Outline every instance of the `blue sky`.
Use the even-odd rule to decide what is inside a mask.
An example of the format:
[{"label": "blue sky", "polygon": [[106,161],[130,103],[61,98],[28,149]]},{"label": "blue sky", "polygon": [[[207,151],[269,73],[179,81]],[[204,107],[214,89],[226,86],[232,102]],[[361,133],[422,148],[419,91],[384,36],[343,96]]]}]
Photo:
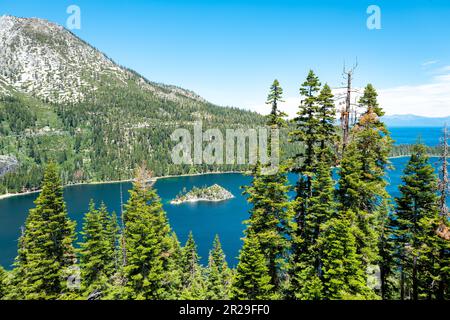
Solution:
[{"label": "blue sky", "polygon": [[[117,62],[135,70],[151,80],[181,86],[195,91],[212,102],[222,105],[231,105],[265,112],[264,102],[272,79],[278,78],[285,90],[286,110],[293,113],[299,101],[298,89],[310,68],[316,71],[323,82],[327,82],[333,87],[340,87],[342,79],[341,74],[344,61],[350,66],[358,57],[359,65],[355,77],[355,86],[362,86],[371,81],[379,90],[381,103],[389,113],[412,113],[433,116],[450,115],[450,1],[446,0],[366,0],[260,1],[239,0],[217,1],[186,0],[182,1],[163,0],[159,1],[66,0],[0,0],[0,14],[44,18],[65,26],[68,15],[65,11],[70,4],[81,8],[81,29],[72,31],[105,53]],[[370,30],[366,27],[367,7],[373,4],[381,8],[381,30]]]}]

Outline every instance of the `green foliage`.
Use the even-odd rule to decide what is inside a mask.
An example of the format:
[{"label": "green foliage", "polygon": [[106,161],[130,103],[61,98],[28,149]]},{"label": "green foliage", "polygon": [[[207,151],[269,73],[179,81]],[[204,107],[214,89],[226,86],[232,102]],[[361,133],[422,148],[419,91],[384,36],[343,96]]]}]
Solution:
[{"label": "green foliage", "polygon": [[362,106],[369,107],[370,107],[376,115],[380,117],[384,115],[384,111],[380,107],[377,100],[378,94],[372,84],[368,84],[365,88],[364,92],[360,99],[359,98],[359,102]]},{"label": "green foliage", "polygon": [[318,164],[317,172],[312,181],[312,196],[309,200],[309,206],[307,215],[302,226],[302,238],[296,241],[297,251],[293,261],[294,263],[291,273],[293,273],[292,286],[291,290],[296,298],[309,300],[314,299],[322,299],[324,296],[322,292],[323,288],[323,276],[322,272],[324,255],[323,248],[319,245],[319,241],[324,224],[331,218],[336,215],[337,204],[334,201],[334,182],[331,176],[331,169],[327,161],[323,161]]},{"label": "green foliage", "polygon": [[433,284],[436,279],[438,271],[435,265],[439,258],[439,240],[435,232],[438,226],[439,218],[437,188],[437,178],[427,156],[423,145],[418,144],[415,148],[410,160],[404,171],[403,184],[399,188],[401,196],[395,199],[397,204],[394,221],[395,225],[394,235],[397,263],[400,270],[400,291],[401,299],[410,298],[416,300],[420,298],[431,298],[435,294]]},{"label": "green foliage", "polygon": [[[333,95],[329,85],[323,86],[311,70],[299,91],[303,97],[297,118],[287,123],[279,107],[283,91],[277,79],[273,82],[267,100],[272,110],[267,118],[236,109],[222,108],[183,96],[168,100],[140,89],[131,75],[126,87],[113,82],[110,87],[100,85],[95,95],[76,105],[52,105],[19,95],[0,99],[0,154],[13,154],[21,163],[20,169],[1,178],[0,192],[36,189],[42,185],[42,191],[28,217],[21,237],[14,270],[8,272],[0,267],[0,299],[272,299],[287,298],[307,300],[364,299],[448,299],[450,283],[450,243],[438,236],[437,231],[446,223],[444,210],[438,206],[437,178],[426,154],[431,151],[424,146],[399,146],[393,149],[389,133],[380,119],[383,113],[372,85],[368,84],[359,102],[364,111],[352,129],[349,143],[339,163],[336,152],[337,141]],[[207,265],[202,267],[192,232],[183,248],[171,228],[157,193],[147,182],[151,176],[143,167],[150,166],[156,175],[204,172],[215,170],[250,169],[231,165],[176,166],[167,163],[166,154],[173,144],[169,137],[175,126],[184,125],[191,129],[194,121],[207,120],[207,127],[228,128],[247,128],[249,124],[267,125],[281,132],[282,161],[278,169],[259,163],[252,168],[253,180],[244,193],[252,206],[236,270],[229,269],[218,235],[214,240]],[[68,219],[61,184],[66,183],[130,178],[137,163],[142,163],[123,213],[123,229],[119,227],[116,214],[109,213],[103,204],[97,209],[92,201],[84,220],[81,245],[77,252],[73,247],[75,224]],[[394,153],[412,155],[405,171],[394,211],[386,189],[385,173],[389,165],[388,156]],[[207,188],[195,188],[183,197],[215,197],[224,191],[218,186]],[[67,278],[80,266],[82,290],[74,290],[67,286]],[[290,199],[289,170],[298,174],[295,199]],[[332,168],[338,162],[338,184],[332,178]],[[286,143],[288,132],[295,143]],[[51,159],[61,164],[61,173]],[[52,162],[44,172],[43,165]]]},{"label": "green foliage", "polygon": [[255,234],[249,231],[244,239],[244,244],[239,257],[239,262],[237,267],[235,276],[233,280],[232,295],[234,299],[245,300],[256,300],[269,299],[274,297],[273,286],[271,283],[271,278],[268,267],[267,267],[263,251]]},{"label": "green foliage", "polygon": [[170,281],[166,260],[168,259],[170,247],[172,243],[170,227],[158,196],[153,188],[147,185],[147,174],[141,169],[130,193],[130,198],[125,206],[124,219],[124,230],[126,262],[124,267],[124,273],[126,280],[125,291],[127,298],[134,299],[164,299],[167,293],[166,286]]},{"label": "green foliage", "polygon": [[330,87],[325,83],[318,97],[319,107],[317,116],[319,120],[320,124],[317,129],[318,146],[317,157],[324,161],[329,161],[330,165],[335,163],[334,147],[337,142],[338,138],[334,124],[336,115],[334,96]]},{"label": "green foliage", "polygon": [[202,267],[199,263],[199,259],[197,247],[192,232],[189,233],[188,239],[182,251],[183,280],[183,289],[181,299],[196,300],[206,299],[207,292],[207,285],[204,278],[204,271]]},{"label": "green foliage", "polygon": [[9,282],[7,270],[6,272],[0,265],[0,300],[3,300],[9,292],[9,285],[8,280]]},{"label": "green foliage", "polygon": [[365,94],[361,100],[371,104],[362,105],[367,109],[352,130],[350,143],[346,149],[341,163],[338,195],[341,207],[344,212],[350,210],[355,214],[355,235],[357,243],[357,253],[362,256],[364,269],[377,261],[380,230],[382,229],[380,216],[384,209],[385,201],[389,196],[386,190],[385,170],[389,165],[389,154],[393,143],[385,126],[380,120],[376,112],[382,112],[380,108],[375,109],[376,99],[372,96],[373,90],[366,89]]},{"label": "green foliage", "polygon": [[[248,202],[252,204],[252,208],[250,212],[250,218],[246,222],[248,226],[246,233],[252,233],[256,237],[262,251],[266,258],[271,283],[277,291],[281,287],[287,266],[287,262],[290,249],[290,238],[292,237],[293,221],[293,216],[288,194],[291,188],[289,185],[287,175],[288,166],[284,164],[279,164],[274,173],[268,165],[264,166],[258,163],[252,171],[253,180],[251,186],[247,186],[244,193],[248,198]],[[279,83],[275,80],[269,95],[268,101],[272,103],[272,111],[267,124],[272,127],[277,128],[284,122],[283,115],[277,108],[277,104],[281,99],[282,90],[279,86]]]},{"label": "green foliage", "polygon": [[[315,147],[320,138],[321,134],[323,136],[324,132],[319,132],[320,124],[320,120],[318,114],[320,108],[319,103],[319,96],[321,83],[318,78],[311,69],[305,81],[300,88],[300,93],[303,99],[297,113],[297,117],[293,120],[295,125],[294,129],[290,134],[293,142],[300,142],[304,144],[305,151],[296,155],[295,159],[296,161],[294,171],[306,175],[312,170],[315,159]],[[305,183],[308,191],[309,189],[309,180],[305,179],[308,181],[300,182],[299,180],[299,184]],[[322,97],[324,102],[328,99],[325,94]],[[299,197],[300,196],[299,191],[297,191]],[[298,186],[297,189],[301,187],[303,186]]]},{"label": "green foliage", "polygon": [[115,215],[109,215],[104,204],[97,210],[92,200],[89,207],[89,212],[85,215],[82,233],[83,241],[80,245],[80,259],[82,286],[82,290],[87,297],[93,293],[100,293],[106,296],[107,285],[117,270],[118,264],[118,230],[117,219]]},{"label": "green foliage", "polygon": [[210,252],[209,257],[209,261],[207,271],[207,298],[213,300],[225,300],[230,299],[231,291],[230,293],[231,287],[232,273],[228,266],[226,261],[224,252],[223,252],[219,238],[218,234],[214,240],[213,244],[213,248]]},{"label": "green foliage", "polygon": [[17,273],[21,276],[18,289],[23,299],[57,299],[64,293],[68,293],[67,282],[68,277],[74,273],[69,269],[75,265],[75,254],[73,243],[75,236],[74,232],[75,224],[68,219],[61,182],[56,165],[52,163],[47,166],[44,178],[42,191],[35,202],[36,207],[31,209],[25,225],[25,230],[19,242],[18,256],[16,262]]},{"label": "green foliage", "polygon": [[0,99],[0,135],[15,134],[19,134],[23,132],[26,128],[32,127],[37,119],[36,115],[25,105],[18,100],[12,97],[4,97]]},{"label": "green foliage", "polygon": [[0,154],[16,156],[20,163],[20,168],[0,179],[0,193],[35,190],[41,187],[44,164],[51,160],[59,163],[64,184],[132,179],[134,168],[144,162],[158,176],[217,171],[236,171],[249,169],[247,165],[209,165],[205,164],[193,166],[168,163],[166,153],[176,145],[169,137],[176,128],[184,127],[192,131],[194,122],[202,121],[205,129],[217,128],[224,133],[226,129],[241,128],[264,124],[265,118],[255,113],[234,108],[225,108],[216,106],[207,102],[178,97],[178,99],[168,100],[143,89],[131,81],[125,86],[121,83],[109,83],[110,79],[104,82],[95,83],[98,88],[93,95],[86,93],[86,101],[75,104],[49,104],[30,97],[17,94],[0,100]]},{"label": "green foliage", "polygon": [[337,137],[334,125],[335,113],[332,90],[328,85],[324,85],[322,89],[318,78],[311,70],[299,91],[304,98],[298,112],[298,117],[294,119],[295,129],[290,133],[294,141],[305,144],[305,151],[294,158],[294,166],[293,171],[298,174],[298,180],[296,186],[296,197],[293,204],[295,213],[297,227],[295,236],[293,238],[293,254],[290,273],[292,278],[288,295],[300,299],[322,299],[323,284],[322,265],[323,253],[318,245],[322,225],[335,213],[336,207],[334,200],[334,183],[331,176],[331,167],[335,162],[334,147]]},{"label": "green foliage", "polygon": [[269,94],[267,98],[266,104],[268,104],[272,106],[271,112],[268,117],[267,124],[271,126],[281,127],[285,125],[283,118],[287,117],[286,113],[280,111],[278,107],[278,103],[283,102],[282,98],[283,90],[280,85],[279,81],[276,78],[271,86]]},{"label": "green foliage", "polygon": [[361,268],[361,262],[360,257],[356,251],[356,241],[352,227],[353,214],[351,211],[339,214],[330,219],[322,225],[322,232],[318,241],[318,244],[323,253],[322,267],[323,269],[323,297],[326,299],[359,299],[374,298],[375,296],[367,286],[365,270]]},{"label": "green foliage", "polygon": [[184,189],[182,192],[177,195],[173,202],[177,203],[184,202],[190,200],[197,200],[197,199],[213,201],[226,200],[233,196],[232,194],[222,187],[216,184],[209,187],[204,186],[200,188],[195,186],[188,192]]},{"label": "green foliage", "polygon": [[176,299],[180,297],[180,293],[183,288],[183,251],[178,239],[175,233],[172,233],[170,238],[169,245],[169,249],[165,260],[164,261],[164,267],[167,272],[167,280],[165,286],[167,293],[167,299]]},{"label": "green foliage", "polygon": [[290,247],[290,237],[292,236],[293,224],[292,220],[293,216],[288,197],[288,193],[290,189],[287,179],[286,167],[280,167],[277,173],[271,175],[267,175],[261,172],[261,166],[258,165],[253,172],[253,178],[252,185],[245,188],[244,194],[248,196],[248,202],[252,204],[252,208],[250,214],[250,219],[246,222],[248,226],[247,232],[253,233],[257,238],[262,251],[266,257],[272,285],[278,288],[281,284],[282,280],[282,275],[287,268],[286,263]]}]

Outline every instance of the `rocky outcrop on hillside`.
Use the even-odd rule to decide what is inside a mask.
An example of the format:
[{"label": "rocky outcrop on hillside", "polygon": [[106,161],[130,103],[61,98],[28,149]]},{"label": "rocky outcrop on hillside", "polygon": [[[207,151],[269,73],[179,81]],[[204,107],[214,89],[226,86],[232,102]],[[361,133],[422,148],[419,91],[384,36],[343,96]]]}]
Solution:
[{"label": "rocky outcrop on hillside", "polygon": [[15,157],[11,156],[0,155],[0,177],[1,177],[10,172],[12,172],[16,170],[19,165],[19,163],[17,159]]}]

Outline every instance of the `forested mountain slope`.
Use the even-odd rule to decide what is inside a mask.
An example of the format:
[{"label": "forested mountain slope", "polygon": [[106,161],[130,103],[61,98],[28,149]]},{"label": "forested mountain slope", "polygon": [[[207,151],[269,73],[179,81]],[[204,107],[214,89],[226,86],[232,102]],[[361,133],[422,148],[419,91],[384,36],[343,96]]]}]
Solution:
[{"label": "forested mountain slope", "polygon": [[0,193],[15,192],[37,188],[42,177],[43,164],[54,158],[62,167],[64,183],[113,180],[130,178],[136,165],[146,161],[156,176],[214,170],[235,170],[234,166],[214,167],[210,166],[184,167],[171,164],[169,153],[173,144],[169,137],[176,127],[190,128],[195,121],[203,121],[204,127],[229,128],[255,126],[265,123],[263,117],[255,113],[233,108],[220,107],[206,101],[191,91],[149,81],[135,72],[118,65],[106,56],[62,27],[44,20],[1,16],[0,22],[0,155],[5,159],[18,159],[18,164],[4,161],[9,166],[2,171]]}]

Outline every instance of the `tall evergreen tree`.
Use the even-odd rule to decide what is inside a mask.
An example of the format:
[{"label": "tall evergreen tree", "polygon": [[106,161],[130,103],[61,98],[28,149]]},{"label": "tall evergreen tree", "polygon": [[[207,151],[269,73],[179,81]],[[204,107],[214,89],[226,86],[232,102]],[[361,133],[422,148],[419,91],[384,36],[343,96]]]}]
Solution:
[{"label": "tall evergreen tree", "polygon": [[296,252],[294,259],[295,264],[293,269],[294,273],[292,283],[292,290],[296,298],[306,300],[323,299],[323,265],[324,253],[323,248],[319,245],[319,241],[324,224],[335,215],[337,205],[334,200],[334,182],[331,175],[331,168],[324,153],[322,160],[317,165],[317,171],[312,181],[312,195],[309,201],[308,213],[304,221],[302,236],[299,242],[304,251]]},{"label": "tall evergreen tree", "polygon": [[296,212],[297,232],[294,238],[294,245],[291,275],[292,279],[291,294],[300,299],[321,299],[323,286],[322,264],[323,254],[318,245],[318,241],[321,231],[321,227],[331,216],[336,209],[334,201],[334,183],[331,176],[331,167],[335,161],[333,147],[337,137],[334,124],[335,118],[335,110],[332,91],[326,84],[317,96],[321,84],[311,71],[306,81],[303,85],[301,92],[305,99],[300,107],[299,116],[296,120],[296,130],[292,134],[296,140],[304,143],[306,153],[298,155],[297,162],[303,161],[301,165],[293,169],[300,175],[297,184],[297,196],[294,203]]},{"label": "tall evergreen tree", "polygon": [[207,271],[207,279],[208,299],[217,300],[225,300],[230,298],[231,280],[232,273],[227,264],[224,253],[221,246],[220,240],[218,234],[214,240],[213,244],[213,248],[210,252],[209,257],[209,261]]},{"label": "tall evergreen tree", "polygon": [[320,121],[318,117],[319,107],[319,93],[321,84],[318,78],[312,70],[310,70],[306,79],[300,89],[300,93],[303,98],[297,116],[294,120],[295,129],[290,134],[293,141],[302,143],[304,151],[296,155],[293,171],[299,174],[299,179],[296,188],[296,197],[299,201],[297,211],[297,217],[300,227],[304,224],[304,219],[306,215],[307,202],[311,195],[311,178],[314,165],[316,158],[315,153],[317,142],[320,141],[320,134],[318,130],[320,126]]},{"label": "tall evergreen tree", "polygon": [[340,212],[322,225],[322,232],[318,241],[319,246],[323,252],[322,266],[323,272],[323,295],[324,299],[367,299],[374,298],[374,293],[367,287],[365,271],[361,267],[361,261],[359,256],[356,251],[356,241],[352,227],[353,213],[349,211],[347,212]]},{"label": "tall evergreen tree", "polygon": [[82,288],[86,296],[93,294],[104,295],[108,285],[117,268],[117,229],[116,219],[108,214],[106,206],[103,203],[98,211],[95,207],[95,203],[91,200],[89,207],[89,212],[85,215],[82,234],[84,240],[80,245],[80,253]]},{"label": "tall evergreen tree", "polygon": [[168,257],[167,254],[170,248],[171,236],[171,232],[165,212],[163,211],[160,199],[153,188],[147,184],[151,176],[145,167],[138,168],[137,179],[134,181],[132,190],[130,190],[130,198],[125,206],[124,219],[124,231],[126,255],[126,264],[124,267],[124,273],[126,278],[125,293],[128,299],[165,299],[167,292],[166,288],[167,273],[165,261]]},{"label": "tall evergreen tree", "polygon": [[377,100],[378,94],[372,84],[369,84],[365,87],[363,95],[359,100],[359,103],[364,107],[371,107],[373,111],[377,116],[381,117],[385,114],[383,110],[379,105],[378,101]]},{"label": "tall evergreen tree", "polygon": [[379,292],[383,300],[390,300],[398,298],[396,272],[396,267],[395,258],[396,254],[395,247],[395,215],[391,212],[393,211],[392,204],[387,199],[382,208],[386,211],[382,211],[380,215],[380,226],[381,224],[379,240],[379,259],[380,283]]},{"label": "tall evergreen tree", "polygon": [[285,113],[280,111],[278,105],[280,102],[284,102],[282,99],[283,90],[280,85],[279,81],[276,78],[271,86],[269,94],[266,103],[272,106],[271,112],[268,117],[268,125],[271,126],[281,127],[285,125],[285,121],[283,119],[288,115]]},{"label": "tall evergreen tree", "polygon": [[239,261],[233,282],[232,295],[234,299],[245,300],[254,300],[269,299],[274,297],[273,286],[271,283],[271,278],[265,259],[263,252],[256,236],[253,232],[249,231],[244,239],[244,244],[239,257]]},{"label": "tall evergreen tree", "polygon": [[167,271],[166,286],[167,295],[168,293],[167,299],[178,299],[183,288],[183,251],[179,241],[174,231],[171,236],[169,249],[166,255],[165,263],[164,267]]},{"label": "tall evergreen tree", "polygon": [[[312,180],[316,158],[317,145],[321,135],[318,130],[320,125],[320,121],[318,117],[319,107],[319,93],[321,84],[318,78],[312,70],[310,70],[305,81],[300,88],[300,93],[303,98],[297,116],[294,120],[294,129],[290,134],[292,141],[300,143],[303,151],[294,156],[292,171],[298,174],[298,178],[295,189],[296,193],[295,200],[293,204],[296,226],[296,231],[293,240],[292,252],[293,254],[291,265],[293,266],[290,271],[293,281],[291,293],[296,292],[300,289],[300,283],[296,283],[296,279],[304,278],[306,270],[302,269],[308,265],[303,256],[308,249],[308,246],[311,244],[306,233],[306,219],[309,206],[309,201],[312,196]],[[308,269],[313,272],[311,268],[308,266]]]},{"label": "tall evergreen tree", "polygon": [[45,172],[42,191],[35,202],[36,207],[31,209],[25,225],[25,230],[19,242],[18,258],[16,262],[17,271],[15,274],[21,278],[17,281],[22,299],[59,299],[63,293],[68,293],[67,282],[73,272],[72,267],[76,264],[75,251],[73,246],[75,225],[67,216],[66,206],[63,197],[63,190],[57,167],[54,163],[50,163],[47,167]]},{"label": "tall evergreen tree", "polygon": [[[108,274],[112,275],[120,270],[121,266],[120,237],[120,229],[117,216],[115,212],[112,212],[107,218],[105,222],[106,224],[104,229],[105,233],[105,238],[109,244],[106,247],[108,251],[107,258],[108,256]],[[102,212],[107,212],[106,206],[102,203],[100,210]]]},{"label": "tall evergreen tree", "polygon": [[389,154],[392,147],[392,140],[386,127],[379,117],[382,112],[376,101],[376,92],[367,88],[360,102],[365,111],[351,132],[351,141],[344,153],[339,172],[339,183],[338,198],[341,206],[341,210],[345,212],[351,210],[355,215],[355,223],[358,227],[354,229],[357,243],[357,253],[361,255],[363,262],[362,268],[366,268],[370,265],[377,264],[379,259],[378,253],[382,226],[381,222],[387,220],[380,216],[388,212],[385,207],[389,195],[386,190],[387,183],[385,179],[386,171],[389,165]]},{"label": "tall evergreen tree", "polygon": [[328,161],[332,165],[335,161],[335,153],[332,149],[337,141],[338,136],[337,135],[335,126],[336,114],[336,110],[334,102],[334,96],[331,89],[328,84],[325,84],[318,97],[318,112],[317,116],[319,120],[319,124],[317,129],[318,139],[318,152],[317,159],[320,161]]},{"label": "tall evergreen tree", "polygon": [[192,231],[191,231],[188,236],[187,240],[184,247],[182,249],[182,261],[184,277],[184,285],[189,287],[189,282],[190,276],[195,268],[199,263],[200,258],[198,254],[198,250]]},{"label": "tall evergreen tree", "polygon": [[183,276],[183,287],[182,298],[190,300],[200,300],[206,298],[206,291],[207,289],[203,274],[204,272],[202,267],[199,263],[200,258],[198,254],[197,246],[194,239],[192,232],[190,232],[186,243],[182,250]]},{"label": "tall evergreen tree", "polygon": [[244,194],[248,196],[248,202],[252,204],[252,208],[250,214],[250,219],[246,222],[248,225],[248,231],[254,233],[266,258],[272,285],[278,288],[281,284],[283,274],[285,270],[290,247],[289,239],[292,235],[292,211],[289,203],[288,194],[290,187],[287,180],[286,167],[282,165],[276,174],[270,175],[266,175],[261,172],[261,167],[257,166],[254,171],[252,185],[245,188]]},{"label": "tall evergreen tree", "polygon": [[435,267],[438,257],[436,246],[437,235],[434,233],[438,226],[439,219],[437,189],[437,178],[426,154],[426,146],[419,144],[414,147],[413,153],[405,169],[402,179],[403,183],[399,188],[401,194],[396,200],[396,235],[395,242],[400,272],[400,284],[401,300],[409,297],[414,300],[421,298],[431,298],[433,289]]},{"label": "tall evergreen tree", "polygon": [[[275,171],[265,172],[266,167],[259,163],[254,167],[252,185],[245,187],[244,194],[248,196],[248,202],[252,204],[252,208],[250,212],[250,218],[247,222],[248,226],[248,231],[254,233],[266,258],[272,285],[278,289],[282,284],[287,263],[287,259],[290,249],[290,245],[289,240],[292,235],[292,211],[289,202],[288,192],[290,191],[287,175],[287,165],[282,163],[277,167]],[[268,97],[267,102],[272,104],[272,110],[267,125],[273,129],[279,129],[286,121],[282,118],[284,114],[278,110],[278,103],[282,98],[281,96],[282,90],[277,80],[275,80]],[[271,152],[279,152],[276,149]]]}]

